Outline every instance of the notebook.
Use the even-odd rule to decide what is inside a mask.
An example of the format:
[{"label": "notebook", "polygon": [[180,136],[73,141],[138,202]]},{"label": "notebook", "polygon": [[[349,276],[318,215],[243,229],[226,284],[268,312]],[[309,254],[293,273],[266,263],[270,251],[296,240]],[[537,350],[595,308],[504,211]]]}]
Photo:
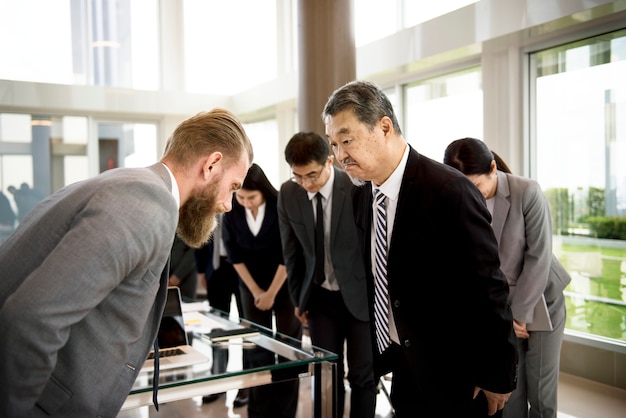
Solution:
[{"label": "notebook", "polygon": [[545,298],[546,297],[542,294],[540,299],[534,309],[533,322],[526,324],[526,329],[529,331],[553,331],[553,326],[549,314]]},{"label": "notebook", "polygon": [[[181,295],[178,287],[168,287],[166,304],[164,310],[158,334],[159,356],[160,370],[164,370],[179,367],[187,366],[208,361],[208,357],[194,348],[189,344],[183,318]],[[142,372],[154,370],[154,352],[152,349],[141,370]]]},{"label": "notebook", "polygon": [[[529,331],[552,331],[553,327],[545,298],[546,297],[542,294],[535,307],[534,306],[533,323],[527,323],[525,328]],[[514,294],[516,287],[510,285],[509,290],[509,298],[511,299]]]}]

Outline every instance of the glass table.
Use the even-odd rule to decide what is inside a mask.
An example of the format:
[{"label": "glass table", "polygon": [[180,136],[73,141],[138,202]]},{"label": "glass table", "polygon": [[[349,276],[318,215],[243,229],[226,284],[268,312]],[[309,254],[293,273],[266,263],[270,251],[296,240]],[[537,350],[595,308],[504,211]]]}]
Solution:
[{"label": "glass table", "polygon": [[[336,363],[337,355],[306,343],[306,339],[297,340],[252,323],[230,321],[226,313],[211,309],[206,311],[199,311],[202,320],[198,320],[197,312],[194,320],[190,322],[185,314],[185,324],[191,346],[207,355],[208,361],[197,364],[160,371],[158,397],[160,403],[171,402],[231,390],[257,386],[295,379],[311,378],[311,409],[313,418],[336,418]],[[140,373],[123,406],[122,410],[152,405],[152,388],[153,372],[148,371]],[[247,355],[255,357],[254,366],[242,367],[217,374],[211,373],[214,348],[228,349],[229,357],[242,359],[243,350],[247,350]],[[238,336],[217,341],[210,338],[208,332],[215,329],[229,330],[251,328],[258,331],[242,337]]]}]

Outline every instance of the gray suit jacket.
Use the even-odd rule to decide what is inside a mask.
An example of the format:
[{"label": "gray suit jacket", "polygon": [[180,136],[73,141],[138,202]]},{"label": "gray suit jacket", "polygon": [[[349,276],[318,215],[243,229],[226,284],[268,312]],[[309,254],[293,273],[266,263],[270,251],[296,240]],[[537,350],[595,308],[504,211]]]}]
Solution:
[{"label": "gray suit jacket", "polygon": [[0,249],[0,388],[0,417],[115,417],[127,396],[155,339],[166,297],[167,277],[163,271],[169,256],[178,220],[178,208],[171,194],[171,180],[164,166],[159,163],[147,168],[124,168],[107,171],[93,178],[67,186],[47,198],[34,208]]},{"label": "gray suit jacket", "polygon": [[[302,312],[306,311],[315,269],[315,219],[311,202],[305,190],[297,184],[288,180],[281,186],[278,202],[278,208],[283,254],[288,276],[288,286],[293,304],[299,307]],[[354,222],[351,191],[353,186],[348,176],[343,170],[333,167],[335,174],[332,195],[330,253],[335,273],[344,302],[354,317],[362,321],[369,321],[366,276],[358,242],[356,227]]]},{"label": "gray suit jacket", "polygon": [[543,293],[548,305],[558,297],[563,297],[563,290],[572,279],[552,252],[552,230],[549,206],[538,183],[534,180],[498,171],[498,185],[495,197],[492,226],[499,245],[499,255],[501,262],[501,269],[506,276],[510,287],[509,299],[514,318],[524,323],[532,323],[534,308]]}]

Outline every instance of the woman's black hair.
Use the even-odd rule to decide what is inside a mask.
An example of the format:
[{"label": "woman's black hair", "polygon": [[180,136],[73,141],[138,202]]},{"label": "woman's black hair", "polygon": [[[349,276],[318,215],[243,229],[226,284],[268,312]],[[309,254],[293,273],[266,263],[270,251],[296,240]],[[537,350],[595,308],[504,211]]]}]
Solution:
[{"label": "woman's black hair", "polygon": [[475,138],[466,137],[456,140],[449,144],[444,153],[444,164],[448,165],[460,171],[466,175],[476,175],[489,174],[491,171],[491,161],[495,161],[498,170],[509,173],[512,173],[509,167],[499,155],[489,149],[483,141]]},{"label": "woman's black hair", "polygon": [[264,195],[266,199],[270,197],[276,198],[278,195],[278,191],[271,183],[267,177],[262,169],[255,163],[253,163],[248,171],[243,183],[242,189],[249,190],[260,191]]}]

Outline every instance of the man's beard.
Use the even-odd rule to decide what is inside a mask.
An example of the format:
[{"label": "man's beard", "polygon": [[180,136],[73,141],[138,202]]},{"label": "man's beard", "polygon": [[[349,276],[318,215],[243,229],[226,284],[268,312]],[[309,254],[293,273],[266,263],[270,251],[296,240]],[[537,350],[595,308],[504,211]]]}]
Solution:
[{"label": "man's beard", "polygon": [[353,177],[349,176],[352,183],[356,186],[360,187],[366,184],[366,181],[362,179],[357,177]]},{"label": "man's beard", "polygon": [[216,225],[216,215],[219,211],[216,202],[217,198],[215,189],[209,186],[209,190],[203,190],[202,192],[194,194],[183,204],[179,210],[179,221],[177,229],[177,234],[189,247],[198,248],[208,242]]}]

